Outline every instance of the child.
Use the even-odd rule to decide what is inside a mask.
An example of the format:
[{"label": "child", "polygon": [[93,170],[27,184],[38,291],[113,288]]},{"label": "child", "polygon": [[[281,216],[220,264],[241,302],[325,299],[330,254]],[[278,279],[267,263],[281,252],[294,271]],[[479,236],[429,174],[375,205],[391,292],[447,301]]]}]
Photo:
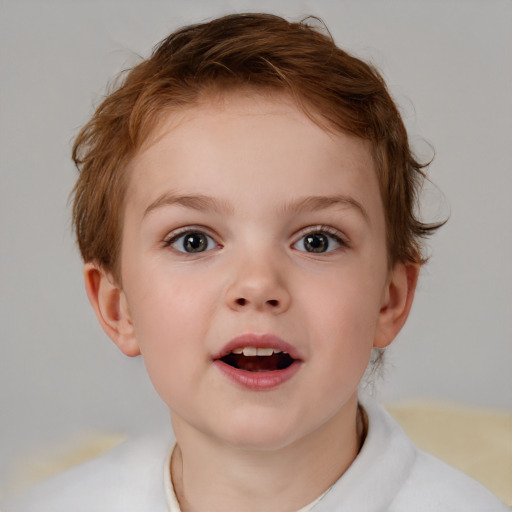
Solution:
[{"label": "child", "polygon": [[81,174],[74,190],[73,220],[85,266],[86,289],[101,326],[125,355],[142,356],[155,388],[169,408],[175,436],[133,441],[49,481],[8,510],[65,512],[206,511],[498,511],[506,509],[480,485],[415,448],[381,407],[358,396],[358,387],[374,348],[383,349],[391,343],[407,319],[422,262],[421,241],[441,224],[423,224],[415,215],[416,198],[424,173],[409,149],[405,127],[380,75],[368,65],[338,49],[331,39],[305,23],[290,23],[274,15],[252,14],[230,16],[176,31],[160,44],[151,57],[131,70],[120,87],[108,96],[76,139],[73,156]]}]

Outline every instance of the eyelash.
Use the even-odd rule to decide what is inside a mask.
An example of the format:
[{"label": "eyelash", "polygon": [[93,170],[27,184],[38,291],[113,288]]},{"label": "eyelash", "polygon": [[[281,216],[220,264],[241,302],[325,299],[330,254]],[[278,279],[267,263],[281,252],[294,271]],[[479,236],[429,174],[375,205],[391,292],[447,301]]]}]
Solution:
[{"label": "eyelash", "polygon": [[170,247],[180,239],[188,234],[194,234],[198,233],[203,234],[209,238],[215,241],[215,237],[208,233],[209,230],[201,226],[188,226],[183,228],[182,228],[175,231],[166,236],[162,243],[162,247],[166,248]]},{"label": "eyelash", "polygon": [[[307,236],[315,234],[323,234],[333,239],[341,248],[348,248],[349,244],[345,238],[337,229],[324,225],[316,226],[305,228],[299,232],[294,243],[292,244],[292,248]],[[207,229],[201,226],[187,226],[171,233],[162,241],[162,246],[166,248],[171,247],[181,238],[189,234],[203,234],[207,237],[215,242],[215,237],[209,234]],[[175,249],[179,252],[182,252],[186,254],[194,254],[194,252],[182,251]],[[317,254],[325,254],[333,251],[324,251],[316,253]],[[315,255],[314,251],[300,251],[303,252],[308,252]],[[198,251],[198,253],[203,252],[208,252],[206,251]]]},{"label": "eyelash", "polygon": [[[295,242],[292,244],[295,245],[306,236],[314,234],[324,234],[335,240],[335,242],[339,244],[341,248],[349,248],[350,246],[347,240],[340,231],[330,226],[322,225],[310,227],[304,229],[299,232]],[[325,254],[332,251],[328,251],[323,253],[316,253],[319,254]]]}]

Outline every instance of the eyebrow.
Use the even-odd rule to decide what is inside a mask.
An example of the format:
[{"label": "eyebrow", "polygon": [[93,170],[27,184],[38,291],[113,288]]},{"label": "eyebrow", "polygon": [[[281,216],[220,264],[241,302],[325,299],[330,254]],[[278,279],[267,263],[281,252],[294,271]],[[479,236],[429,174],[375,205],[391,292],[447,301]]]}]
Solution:
[{"label": "eyebrow", "polygon": [[[164,193],[149,205],[145,210],[143,217],[155,210],[162,207],[175,205],[202,211],[234,214],[234,209],[230,203],[226,201],[222,201],[209,196],[198,194],[181,195],[170,193]],[[292,201],[285,204],[281,209],[282,214],[294,213],[294,214],[327,209],[335,207],[350,208],[356,209],[370,225],[370,219],[367,212],[360,202],[350,196],[342,195],[335,195],[333,196],[310,196]]]},{"label": "eyebrow", "polygon": [[220,201],[209,196],[201,195],[181,195],[170,193],[164,193],[154,201],[145,209],[143,217],[145,217],[151,212],[159,208],[166,206],[173,206],[175,205],[193,209],[200,211],[210,211],[216,213],[233,213],[234,211],[231,205],[225,201]]},{"label": "eyebrow", "polygon": [[356,209],[364,218],[367,223],[371,224],[368,213],[361,203],[352,197],[344,195],[335,195],[331,196],[310,196],[286,203],[282,209],[283,214],[290,212],[299,213],[308,212],[327,209],[337,207]]}]

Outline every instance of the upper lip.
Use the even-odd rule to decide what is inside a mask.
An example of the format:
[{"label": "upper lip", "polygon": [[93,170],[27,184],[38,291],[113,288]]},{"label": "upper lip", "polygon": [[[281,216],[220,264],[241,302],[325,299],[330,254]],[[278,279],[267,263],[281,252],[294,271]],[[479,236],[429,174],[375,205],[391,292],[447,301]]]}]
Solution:
[{"label": "upper lip", "polygon": [[246,333],[237,336],[232,339],[215,354],[213,358],[215,359],[219,359],[229,354],[236,349],[247,347],[262,348],[272,348],[279,351],[286,352],[294,359],[303,359],[297,349],[277,336],[270,334],[262,334]]}]

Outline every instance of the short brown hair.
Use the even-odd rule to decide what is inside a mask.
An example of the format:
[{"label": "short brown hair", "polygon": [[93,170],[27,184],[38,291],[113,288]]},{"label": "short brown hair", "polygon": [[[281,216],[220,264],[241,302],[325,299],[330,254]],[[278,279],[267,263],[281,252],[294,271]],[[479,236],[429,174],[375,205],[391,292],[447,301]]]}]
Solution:
[{"label": "short brown hair", "polygon": [[326,30],[317,29],[320,20],[310,17],[300,22],[290,22],[280,17],[267,14],[236,14],[179,29],[160,43],[149,58],[126,72],[121,83],[99,106],[91,119],[78,134],[73,149],[73,159],[80,173],[73,192],[73,222],[83,261],[96,261],[119,278],[118,267],[127,178],[125,169],[164,113],[176,108],[193,106],[209,92],[241,88],[288,92],[309,116],[323,121],[326,126],[352,134],[370,142],[385,210],[389,262],[406,261],[423,263],[421,240],[443,223],[425,224],[418,219],[415,212],[419,188],[424,178],[423,165],[416,160],[409,146],[406,129],[382,77],[373,67],[338,48]]}]

